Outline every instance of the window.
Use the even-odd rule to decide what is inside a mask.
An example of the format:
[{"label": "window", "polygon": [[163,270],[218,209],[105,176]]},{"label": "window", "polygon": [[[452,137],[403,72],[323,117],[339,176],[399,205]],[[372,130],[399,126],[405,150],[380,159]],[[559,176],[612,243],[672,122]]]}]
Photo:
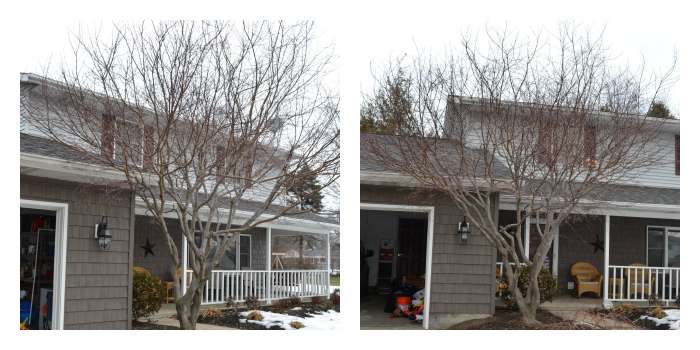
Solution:
[{"label": "window", "polygon": [[116,130],[118,137],[114,137],[114,160],[118,162],[124,162],[128,160],[133,164],[142,165],[143,157],[143,129],[136,123],[121,120],[116,122]]},{"label": "window", "polygon": [[675,173],[676,175],[680,175],[680,135],[675,135]]},{"label": "window", "polygon": [[680,231],[678,228],[650,226],[647,229],[647,265],[657,267],[680,267]]},{"label": "window", "polygon": [[239,250],[239,269],[251,269],[251,235],[247,234],[240,234],[239,237],[239,246],[238,244]]},{"label": "window", "polygon": [[[251,269],[251,260],[252,242],[251,235],[247,234],[240,234],[238,237],[231,240],[226,251],[222,256],[221,261],[215,267],[215,269],[228,270],[236,270]],[[210,254],[212,258],[219,248],[217,240],[212,240],[213,248]],[[199,234],[200,240],[197,244],[201,244],[201,233]]]}]

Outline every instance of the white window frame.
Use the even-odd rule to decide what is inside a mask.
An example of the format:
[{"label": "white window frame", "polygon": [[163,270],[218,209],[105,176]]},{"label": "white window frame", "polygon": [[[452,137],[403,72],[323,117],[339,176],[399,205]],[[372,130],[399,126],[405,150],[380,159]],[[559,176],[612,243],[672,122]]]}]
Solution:
[{"label": "white window frame", "polygon": [[664,263],[664,268],[668,267],[668,231],[678,231],[680,236],[680,227],[669,226],[647,225],[646,228],[646,247],[645,251],[646,259],[646,265],[649,266],[648,257],[649,259],[649,229],[663,229],[664,233],[664,259],[663,257]]},{"label": "white window frame", "polygon": [[67,250],[68,215],[69,205],[66,203],[42,201],[25,199],[20,199],[20,208],[26,208],[52,211],[56,213],[54,253],[53,301],[52,320],[52,329],[59,330],[64,329],[65,291],[66,262]]}]

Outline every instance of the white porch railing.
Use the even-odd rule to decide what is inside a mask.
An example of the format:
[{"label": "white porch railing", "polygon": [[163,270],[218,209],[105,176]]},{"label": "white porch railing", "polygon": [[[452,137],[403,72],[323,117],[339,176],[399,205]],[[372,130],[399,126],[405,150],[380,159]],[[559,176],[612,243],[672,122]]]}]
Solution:
[{"label": "white porch railing", "polygon": [[608,300],[613,301],[646,301],[650,299],[655,299],[666,302],[675,302],[680,296],[680,268],[636,266],[621,266],[609,265]]},{"label": "white porch railing", "polygon": [[[499,277],[503,274],[503,262],[496,262],[496,276]],[[508,264],[513,267],[515,267],[517,263],[511,262]],[[527,264],[523,263],[520,263],[521,266],[525,266]]]},{"label": "white porch railing", "polygon": [[[202,297],[202,304],[219,304],[229,302],[243,302],[249,297],[254,297],[261,301],[268,301],[296,297],[328,296],[330,292],[330,271],[326,270],[274,270],[270,271],[264,270],[214,270],[204,287]],[[186,270],[185,274],[188,286],[192,277],[192,270]]]}]

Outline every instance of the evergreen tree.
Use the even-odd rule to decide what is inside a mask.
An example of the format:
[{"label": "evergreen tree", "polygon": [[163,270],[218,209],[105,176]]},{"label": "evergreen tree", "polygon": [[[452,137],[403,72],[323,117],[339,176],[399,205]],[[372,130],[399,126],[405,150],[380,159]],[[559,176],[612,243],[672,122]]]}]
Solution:
[{"label": "evergreen tree", "polygon": [[[310,210],[317,213],[323,209],[323,203],[322,205],[323,195],[321,192],[321,187],[316,177],[317,176],[308,176],[302,178],[294,183],[293,185],[288,188],[288,193],[294,197],[295,201],[299,201],[301,210]],[[306,174],[310,173],[310,169],[306,165],[299,173]]]},{"label": "evergreen tree", "polygon": [[361,132],[370,132],[388,134],[404,134],[409,133],[416,125],[413,115],[412,107],[413,103],[411,95],[412,82],[412,78],[406,74],[405,70],[400,67],[393,69],[389,69],[381,82],[372,95],[365,97],[361,110],[360,126]]},{"label": "evergreen tree", "polygon": [[667,106],[666,106],[664,102],[660,102],[654,101],[656,102],[653,102],[646,116],[658,118],[671,119],[676,118],[671,113]]}]

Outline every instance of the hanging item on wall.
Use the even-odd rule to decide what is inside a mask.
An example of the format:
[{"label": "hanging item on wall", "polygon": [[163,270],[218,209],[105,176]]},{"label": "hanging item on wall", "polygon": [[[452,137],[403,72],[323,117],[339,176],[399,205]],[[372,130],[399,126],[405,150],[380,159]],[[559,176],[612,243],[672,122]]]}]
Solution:
[{"label": "hanging item on wall", "polygon": [[596,238],[595,241],[589,242],[587,243],[594,247],[594,254],[598,252],[598,250],[603,251],[604,251],[604,247],[603,246],[604,242],[600,240],[600,238],[598,234],[596,234]]},{"label": "hanging item on wall", "polygon": [[145,244],[140,247],[144,250],[144,258],[148,256],[150,254],[154,256],[155,256],[153,249],[155,248],[155,244],[151,243],[149,239],[147,238]]}]

